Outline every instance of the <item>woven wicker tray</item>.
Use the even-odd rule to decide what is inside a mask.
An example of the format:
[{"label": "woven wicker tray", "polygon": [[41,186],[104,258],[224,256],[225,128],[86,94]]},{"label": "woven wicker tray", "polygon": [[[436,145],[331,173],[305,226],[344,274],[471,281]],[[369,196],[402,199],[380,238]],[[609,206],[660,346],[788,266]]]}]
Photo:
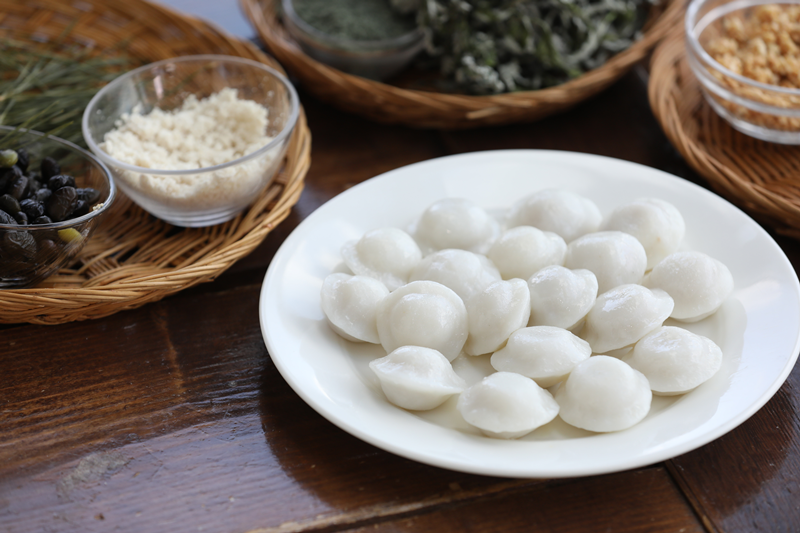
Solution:
[{"label": "woven wicker tray", "polygon": [[653,53],[649,86],[649,97],[652,109],[667,136],[692,168],[708,180],[715,191],[750,213],[755,218],[779,232],[800,239],[800,147],[777,144],[758,140],[737,131],[715,113],[702,96],[699,84],[690,69],[685,56],[684,33],[682,28],[677,28]]},{"label": "woven wicker tray", "polygon": [[[153,218],[123,196],[119,197],[71,268],[63,269],[36,288],[0,291],[0,323],[26,322],[52,324],[107,316],[120,310],[134,308],[197,284],[212,280],[259,245],[268,233],[285,218],[299,198],[310,161],[310,135],[302,109],[281,170],[274,182],[247,211],[227,223],[203,229],[180,229]],[[203,22],[182,16],[166,8],[138,0],[113,1],[87,0],[0,0],[0,38],[45,40],[59,38],[69,28],[68,39],[82,46],[109,48],[124,42],[128,53],[143,63],[184,55],[211,53],[241,56],[260,61],[280,70],[279,65],[252,45],[232,38]]]},{"label": "woven wicker tray", "polygon": [[540,90],[487,96],[471,96],[411,90],[347,74],[318,62],[304,54],[282,26],[275,9],[280,0],[240,0],[243,10],[265,44],[286,69],[299,79],[305,89],[320,99],[347,111],[362,115],[379,122],[402,124],[414,127],[443,128],[466,128],[537,120],[567,109],[604,89],[618,79],[634,64],[645,57],[670,29],[682,21],[686,0],[665,0],[658,6],[653,7],[642,38],[626,50],[616,55],[601,67],[559,86]]}]

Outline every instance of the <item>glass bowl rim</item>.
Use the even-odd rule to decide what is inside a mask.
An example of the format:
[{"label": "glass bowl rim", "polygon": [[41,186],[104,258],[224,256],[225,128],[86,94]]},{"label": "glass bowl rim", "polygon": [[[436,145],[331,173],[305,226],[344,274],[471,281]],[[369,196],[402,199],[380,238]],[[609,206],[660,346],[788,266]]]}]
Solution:
[{"label": "glass bowl rim", "polygon": [[0,125],[0,130],[11,131],[17,130],[27,135],[32,135],[61,144],[78,153],[99,166],[108,184],[108,195],[99,208],[92,210],[88,213],[79,217],[58,222],[46,224],[10,225],[0,223],[0,230],[31,231],[62,229],[76,226],[88,221],[106,211],[112,203],[116,196],[116,186],[110,170],[102,160],[90,152],[71,142],[50,134],[24,128],[15,128],[10,126]]},{"label": "glass bowl rim", "polygon": [[425,33],[418,27],[411,31],[394,38],[375,40],[357,40],[338,37],[327,34],[310,25],[298,15],[294,9],[293,0],[281,0],[283,12],[293,23],[310,38],[314,39],[318,44],[327,46],[337,51],[348,52],[355,54],[367,54],[371,53],[399,51],[417,43],[423,39]]},{"label": "glass bowl rim", "polygon": [[[800,89],[787,88],[760,82],[743,76],[728,69],[711,57],[699,43],[698,36],[698,29],[702,32],[710,23],[717,20],[723,16],[735,11],[762,5],[784,4],[799,5],[800,0],[736,0],[723,4],[706,13],[700,20],[695,22],[699,9],[712,0],[692,0],[687,10],[684,22],[686,40],[692,52],[710,67],[743,84],[760,89],[781,94],[800,97]],[[720,13],[715,13],[716,9],[720,9]]]},{"label": "glass bowl rim", "polygon": [[[295,88],[286,77],[275,69],[263,63],[253,60],[236,56],[213,54],[194,55],[174,57],[147,64],[127,72],[114,79],[105,86],[91,99],[82,116],[82,130],[85,141],[92,151],[100,158],[115,167],[142,174],[169,176],[191,175],[207,173],[238,165],[250,160],[255,159],[281,145],[294,129],[299,116],[300,108],[299,98]],[[102,97],[113,89],[121,85],[139,73],[171,63],[184,63],[193,61],[204,62],[220,61],[235,63],[255,67],[272,75],[286,88],[289,95],[290,115],[286,123],[282,129],[271,141],[255,151],[233,160],[217,165],[197,169],[175,170],[158,169],[136,166],[121,161],[109,155],[96,144],[90,135],[89,118],[95,107]]]},{"label": "glass bowl rim", "polygon": [[776,106],[740,95],[721,84],[701,65],[699,59],[689,54],[687,60],[693,73],[702,86],[704,91],[709,91],[721,98],[734,104],[741,106],[758,113],[791,118],[800,118],[800,108],[793,108]]}]

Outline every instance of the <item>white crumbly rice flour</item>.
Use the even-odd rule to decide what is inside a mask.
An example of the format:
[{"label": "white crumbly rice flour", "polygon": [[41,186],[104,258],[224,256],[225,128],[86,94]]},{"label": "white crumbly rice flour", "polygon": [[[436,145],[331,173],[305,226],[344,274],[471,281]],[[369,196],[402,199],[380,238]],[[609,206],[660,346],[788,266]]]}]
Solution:
[{"label": "white crumbly rice flour", "polygon": [[[226,88],[200,101],[192,94],[175,111],[164,111],[158,108],[145,115],[136,107],[132,113],[122,115],[114,130],[106,133],[102,147],[109,155],[123,162],[140,167],[162,170],[193,170],[222,164],[254,152],[273,139],[265,134],[268,121],[268,109],[259,103],[249,100],[239,99],[236,89]],[[265,185],[265,175],[272,173],[275,157],[273,151],[246,163],[199,174],[173,175],[157,175],[121,170],[119,176],[127,185],[158,202],[178,208],[213,209],[241,203],[246,206]]]}]

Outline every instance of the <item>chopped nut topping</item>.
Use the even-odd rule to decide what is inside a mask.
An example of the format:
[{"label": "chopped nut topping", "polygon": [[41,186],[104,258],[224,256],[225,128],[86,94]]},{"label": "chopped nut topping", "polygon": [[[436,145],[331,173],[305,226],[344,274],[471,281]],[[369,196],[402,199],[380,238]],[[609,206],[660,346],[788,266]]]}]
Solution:
[{"label": "chopped nut topping", "polygon": [[[703,45],[705,49],[713,59],[732,72],[762,83],[787,88],[800,89],[800,5],[787,5],[771,4],[731,13],[722,19],[720,33]],[[754,101],[778,107],[800,109],[800,97],[780,94],[747,86],[720,72],[711,72],[726,88],[733,92]],[[775,116],[757,112],[726,101],[719,101],[727,109],[748,122],[779,130],[800,130],[800,119]]]}]

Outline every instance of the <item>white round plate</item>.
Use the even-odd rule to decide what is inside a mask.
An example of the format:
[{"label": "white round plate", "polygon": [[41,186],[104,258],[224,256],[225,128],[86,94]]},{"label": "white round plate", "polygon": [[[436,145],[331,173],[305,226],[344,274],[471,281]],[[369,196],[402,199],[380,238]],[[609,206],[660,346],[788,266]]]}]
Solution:
[{"label": "white round plate", "polygon": [[[286,239],[270,265],[260,295],[260,321],[268,352],[285,380],[316,411],[347,432],[382,449],[428,464],[470,473],[514,477],[568,477],[614,472],[656,463],[700,447],[738,426],[766,403],[790,374],[800,347],[800,286],[792,265],[771,237],[747,215],[716,195],[689,182],[648,167],[609,158],[570,152],[516,150],[471,153],[430,160],[394,170],[347,190],[315,211]],[[570,427],[559,418],[520,439],[507,441],[485,437],[462,420],[455,408],[455,398],[430,412],[409,412],[393,406],[385,398],[367,362],[386,354],[380,346],[346,342],[331,331],[320,308],[320,289],[324,278],[341,265],[340,248],[348,240],[357,239],[370,230],[388,226],[405,228],[432,203],[446,197],[464,197],[493,212],[508,208],[514,201],[543,188],[565,188],[594,200],[605,216],[617,205],[642,197],[658,197],[676,205],[686,219],[687,233],[683,248],[702,251],[724,262],[734,275],[735,293],[714,316],[686,327],[713,339],[724,351],[724,366],[712,379],[686,395],[668,398],[654,397],[652,410],[642,422],[627,430],[599,435]],[[472,359],[462,355],[453,363],[458,373],[472,383],[489,371],[487,356]]]}]

